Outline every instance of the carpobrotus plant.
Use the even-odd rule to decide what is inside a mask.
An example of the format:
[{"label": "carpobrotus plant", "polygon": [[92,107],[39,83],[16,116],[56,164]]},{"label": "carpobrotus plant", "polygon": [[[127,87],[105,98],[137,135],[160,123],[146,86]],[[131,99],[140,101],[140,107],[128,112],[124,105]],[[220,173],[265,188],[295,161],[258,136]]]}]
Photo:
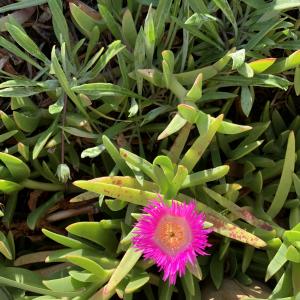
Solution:
[{"label": "carpobrotus plant", "polygon": [[[299,244],[300,200],[299,157],[300,141],[299,102],[296,96],[300,94],[299,0],[241,0],[88,0],[22,0],[2,2],[12,3],[0,9],[0,146],[0,179],[2,223],[0,237],[0,299],[43,299],[106,300],[110,298],[160,300],[181,299],[198,300],[207,281],[211,281],[217,290],[221,287],[224,277],[235,278],[247,285],[253,279],[267,282],[273,290],[270,299],[293,299],[300,294],[299,278],[300,248]],[[138,247],[148,242],[169,257],[190,252],[178,264],[141,258],[147,251]],[[157,224],[152,240],[142,240],[142,222],[152,217],[153,211],[170,211]],[[193,246],[192,230],[197,237],[210,231],[208,249],[206,240]],[[191,217],[169,213],[176,210],[191,211],[198,226],[196,231]],[[154,210],[153,201],[159,193],[162,199]],[[160,273],[154,263],[161,266],[164,274]],[[202,212],[206,221],[202,225]],[[162,279],[169,279],[170,285]]]}]

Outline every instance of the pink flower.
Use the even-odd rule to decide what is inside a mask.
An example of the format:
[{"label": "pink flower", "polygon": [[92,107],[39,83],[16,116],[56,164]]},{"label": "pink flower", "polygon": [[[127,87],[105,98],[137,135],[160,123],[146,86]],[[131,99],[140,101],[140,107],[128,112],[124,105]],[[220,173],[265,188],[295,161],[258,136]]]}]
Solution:
[{"label": "pink flower", "polygon": [[194,202],[188,203],[179,203],[172,201],[171,207],[159,200],[153,200],[142,210],[145,214],[140,219],[135,226],[133,241],[134,247],[142,251],[144,259],[151,259],[158,265],[159,269],[164,271],[163,280],[169,279],[170,284],[175,284],[178,271],[180,277],[184,275],[187,263],[195,264],[197,255],[207,255],[204,249],[211,245],[207,242],[208,234],[212,231],[209,229],[204,229],[203,226],[205,219],[205,214],[196,212],[196,205]]}]

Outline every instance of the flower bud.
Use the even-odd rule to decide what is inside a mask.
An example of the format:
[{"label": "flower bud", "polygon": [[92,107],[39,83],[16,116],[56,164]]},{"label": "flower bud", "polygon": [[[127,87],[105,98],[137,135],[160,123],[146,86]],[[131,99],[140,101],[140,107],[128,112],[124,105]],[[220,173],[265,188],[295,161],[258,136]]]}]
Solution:
[{"label": "flower bud", "polygon": [[71,179],[70,173],[70,169],[69,169],[68,165],[64,164],[59,164],[57,168],[56,174],[60,182],[65,183],[69,180],[67,179]]}]

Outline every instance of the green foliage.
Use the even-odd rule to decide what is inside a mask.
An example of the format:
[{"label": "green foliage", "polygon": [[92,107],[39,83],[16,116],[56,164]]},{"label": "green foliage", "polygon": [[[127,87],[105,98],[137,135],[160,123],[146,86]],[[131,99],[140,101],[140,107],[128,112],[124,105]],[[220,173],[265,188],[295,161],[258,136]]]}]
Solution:
[{"label": "green foliage", "polygon": [[[296,299],[300,294],[299,280],[300,260],[300,181],[299,177],[300,123],[296,96],[299,92],[299,32],[295,14],[299,1],[173,0],[148,1],[130,0],[125,8],[121,0],[87,1],[52,1],[20,1],[0,8],[0,14],[16,10],[26,14],[26,8],[40,5],[44,22],[37,13],[35,26],[22,26],[15,14],[5,18],[0,41],[1,50],[0,65],[0,188],[4,207],[0,210],[3,226],[0,233],[0,299],[108,299],[117,294],[120,298],[131,299],[136,295],[150,299],[169,299],[173,296],[189,299],[200,299],[203,279],[211,280],[218,290],[225,276],[235,277],[247,285],[253,277],[260,280],[274,278],[273,291],[269,299]],[[131,247],[132,229],[142,207],[159,194],[167,201],[196,201],[198,210],[206,214],[205,226],[213,229],[211,255],[200,259],[191,266],[175,288],[163,283],[152,262],[143,260],[140,253]],[[42,34],[49,26],[52,34],[45,39]],[[26,248],[25,236],[30,237],[30,247]],[[48,268],[44,262],[56,265]]]}]

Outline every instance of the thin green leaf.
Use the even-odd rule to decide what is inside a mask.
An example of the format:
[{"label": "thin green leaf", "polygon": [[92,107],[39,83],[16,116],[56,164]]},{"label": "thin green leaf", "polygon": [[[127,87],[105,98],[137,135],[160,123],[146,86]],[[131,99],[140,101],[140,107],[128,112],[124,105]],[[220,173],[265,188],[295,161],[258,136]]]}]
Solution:
[{"label": "thin green leaf", "polygon": [[279,213],[283,206],[289,193],[292,182],[292,177],[294,170],[296,156],[295,158],[295,136],[292,130],[289,135],[287,147],[284,162],[282,173],[278,187],[274,198],[267,212],[273,219],[278,213]]},{"label": "thin green leaf", "polygon": [[192,170],[199,160],[208,146],[218,129],[221,124],[223,117],[223,115],[221,115],[215,119],[210,125],[206,133],[205,134],[198,137],[191,147],[186,153],[182,159],[180,163],[181,164],[188,168],[189,173]]},{"label": "thin green leaf", "polygon": [[15,41],[24,49],[33,56],[39,59],[45,63],[49,61],[47,57],[43,54],[39,48],[30,37],[26,34],[24,30],[19,28],[19,26],[16,26],[10,22],[5,24],[7,25],[6,26],[8,31]]},{"label": "thin green leaf", "polygon": [[283,243],[278,250],[275,255],[270,262],[267,268],[266,274],[265,281],[269,280],[272,276],[276,274],[280,269],[287,261],[286,256],[287,250],[287,246]]},{"label": "thin green leaf", "polygon": [[35,159],[39,156],[40,153],[43,149],[45,145],[49,139],[53,134],[57,128],[58,120],[59,120],[57,116],[56,119],[52,122],[51,126],[42,133],[38,139],[34,147],[32,154],[32,158]]},{"label": "thin green leaf", "polygon": [[51,11],[52,17],[52,22],[55,34],[57,39],[60,43],[61,44],[66,43],[67,48],[70,54],[71,52],[71,47],[69,35],[69,31],[67,23],[62,10],[62,5],[61,0],[47,0],[48,4]]}]

